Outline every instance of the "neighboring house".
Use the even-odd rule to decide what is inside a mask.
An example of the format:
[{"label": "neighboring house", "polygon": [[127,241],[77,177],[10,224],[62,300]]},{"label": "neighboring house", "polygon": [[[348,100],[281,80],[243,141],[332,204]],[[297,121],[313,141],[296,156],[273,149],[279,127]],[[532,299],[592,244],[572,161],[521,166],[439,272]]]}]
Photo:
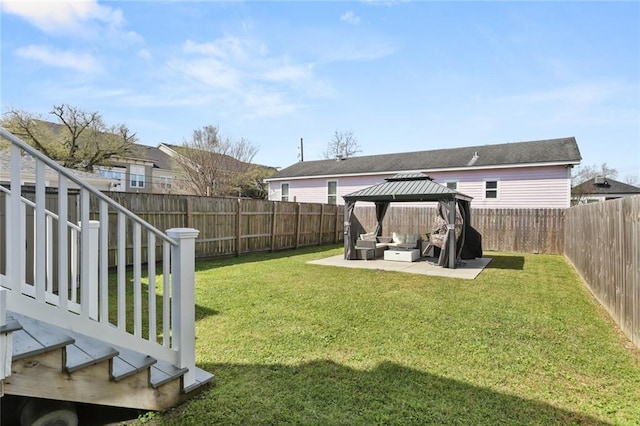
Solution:
[{"label": "neighboring house", "polygon": [[401,153],[300,162],[279,171],[266,180],[269,187],[269,200],[338,204],[344,204],[342,196],[383,181],[387,177],[403,172],[420,172],[428,175],[437,182],[474,198],[472,206],[478,208],[564,208],[570,207],[571,189],[571,169],[580,163],[581,157],[577,143],[574,137],[556,139]]},{"label": "neighboring house", "polygon": [[153,147],[139,144],[135,144],[135,154],[127,157],[112,157],[110,166],[99,166],[95,168],[97,173],[120,182],[113,190],[124,192],[159,193],[176,193],[180,194],[191,193],[182,175],[171,156],[158,147]]},{"label": "neighboring house", "polygon": [[[275,173],[276,168],[259,164],[244,162],[226,154],[207,152],[196,153],[197,149],[189,147],[175,145],[164,143],[160,143],[158,148],[162,153],[171,157],[178,168],[183,167],[180,163],[184,165],[189,164],[193,166],[192,170],[197,175],[203,173],[199,170],[211,171],[213,169],[220,171],[223,176],[227,172],[231,176],[239,173],[252,172],[252,182],[246,181],[246,186],[242,186],[242,192],[241,196],[255,198],[266,198],[266,193],[262,176],[267,176]],[[190,183],[192,187],[196,187],[198,183],[202,184],[208,180],[201,180],[196,176],[190,176],[195,181]],[[196,154],[190,157],[182,154],[186,150],[190,150]],[[199,165],[194,163],[198,161],[204,161],[204,169],[200,169]],[[188,173],[183,172],[185,181],[189,180]]]},{"label": "neighboring house", "polygon": [[599,176],[588,180],[572,188],[572,201],[576,204],[584,204],[594,202],[598,202],[625,197],[629,196],[640,195],[640,188],[635,186],[614,180],[614,179]]},{"label": "neighboring house", "polygon": [[[111,179],[96,173],[92,173],[76,170],[66,169],[75,176],[90,184],[99,190],[104,191],[110,191],[117,187],[118,183],[117,180]],[[21,182],[23,186],[34,186],[36,181],[36,170],[35,161],[29,156],[25,156],[21,164]],[[11,177],[10,156],[8,151],[0,152],[0,184],[5,184],[9,182]],[[45,186],[51,188],[58,188],[58,173],[53,172],[48,166],[45,170]],[[70,180],[67,186],[71,189],[76,189],[80,187]]]}]

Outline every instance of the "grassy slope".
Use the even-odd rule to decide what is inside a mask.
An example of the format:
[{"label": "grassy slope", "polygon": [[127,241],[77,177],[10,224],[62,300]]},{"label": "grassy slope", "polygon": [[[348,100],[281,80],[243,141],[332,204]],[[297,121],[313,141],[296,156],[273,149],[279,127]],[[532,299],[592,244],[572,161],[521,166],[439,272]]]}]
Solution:
[{"label": "grassy slope", "polygon": [[495,260],[474,281],[311,265],[306,261],[339,253],[340,249],[309,249],[296,252],[256,255],[198,264],[197,278],[197,365],[217,374],[217,384],[196,399],[153,420],[159,424],[495,424],[638,424],[640,420],[640,365],[637,354],[629,352],[610,321],[588,293],[571,267],[559,256],[488,253]]}]

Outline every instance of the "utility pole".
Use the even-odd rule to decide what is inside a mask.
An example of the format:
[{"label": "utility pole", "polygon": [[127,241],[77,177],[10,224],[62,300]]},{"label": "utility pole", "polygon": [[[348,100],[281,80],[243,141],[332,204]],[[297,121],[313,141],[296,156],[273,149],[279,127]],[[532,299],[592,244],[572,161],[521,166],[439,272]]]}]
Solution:
[{"label": "utility pole", "polygon": [[303,162],[304,160],[304,153],[303,142],[303,138],[300,138],[300,148],[299,146],[300,152],[300,161]]}]

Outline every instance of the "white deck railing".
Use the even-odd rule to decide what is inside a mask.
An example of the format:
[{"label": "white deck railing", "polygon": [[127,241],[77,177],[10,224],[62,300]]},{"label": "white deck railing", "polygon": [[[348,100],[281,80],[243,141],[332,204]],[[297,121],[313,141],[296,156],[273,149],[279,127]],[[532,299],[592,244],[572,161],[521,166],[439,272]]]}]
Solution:
[{"label": "white deck railing", "polygon": [[[98,337],[108,343],[144,353],[189,370],[184,379],[185,389],[195,383],[195,347],[194,244],[199,231],[187,228],[170,229],[165,234],[120,205],[68,170],[0,127],[0,136],[10,142],[10,174],[8,182],[0,182],[0,206],[5,202],[4,239],[0,241],[0,285],[7,289],[7,309],[86,335]],[[57,181],[57,212],[45,208],[48,181]],[[108,259],[110,247],[115,247],[117,266],[110,272]],[[35,161],[35,173],[29,176],[23,172],[25,161]],[[70,189],[79,193],[79,201],[76,206],[69,203]],[[23,190],[28,185],[35,188],[34,200],[29,200]],[[161,265],[162,280],[156,285],[156,268]],[[25,160],[25,154],[33,159]]]}]

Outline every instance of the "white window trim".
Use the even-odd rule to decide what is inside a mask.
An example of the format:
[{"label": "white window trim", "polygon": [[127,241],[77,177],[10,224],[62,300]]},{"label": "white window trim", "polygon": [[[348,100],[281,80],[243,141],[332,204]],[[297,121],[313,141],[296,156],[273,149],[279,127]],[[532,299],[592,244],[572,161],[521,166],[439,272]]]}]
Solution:
[{"label": "white window trim", "polygon": [[[458,189],[459,180],[453,180],[449,179],[449,180],[444,181],[444,186],[448,188],[448,184],[451,183],[455,183],[457,188],[453,189],[457,191],[459,188]],[[451,189],[450,187],[449,189]]]},{"label": "white window trim", "polygon": [[329,202],[329,198],[332,194],[329,194],[329,183],[334,182],[335,182],[336,191],[335,194],[335,205],[339,204],[338,203],[338,200],[339,182],[337,179],[328,179],[327,178],[325,187],[326,191],[326,203],[329,204],[333,204]]},{"label": "white window trim", "polygon": [[[129,169],[129,174],[128,179],[130,188],[135,189],[140,189],[146,187],[146,168],[143,166],[132,165]],[[140,180],[136,179],[136,186],[132,185],[133,176],[142,176],[142,185],[139,185]],[[142,173],[134,173],[134,170],[138,171],[142,170]]]},{"label": "white window trim", "polygon": [[[290,182],[281,182],[280,185],[280,194],[279,201],[286,201],[288,202],[290,200],[291,188]],[[287,199],[285,200],[283,200],[283,193],[282,189],[284,185],[287,185]]]},{"label": "white window trim", "polygon": [[[492,201],[493,200],[500,200],[500,180],[496,178],[485,178],[487,179],[483,179],[483,199],[486,200]],[[493,191],[495,190],[496,192],[496,196],[495,198],[491,198],[487,197],[487,191]],[[496,188],[494,189],[488,189],[487,186],[487,182],[496,182]]]}]

